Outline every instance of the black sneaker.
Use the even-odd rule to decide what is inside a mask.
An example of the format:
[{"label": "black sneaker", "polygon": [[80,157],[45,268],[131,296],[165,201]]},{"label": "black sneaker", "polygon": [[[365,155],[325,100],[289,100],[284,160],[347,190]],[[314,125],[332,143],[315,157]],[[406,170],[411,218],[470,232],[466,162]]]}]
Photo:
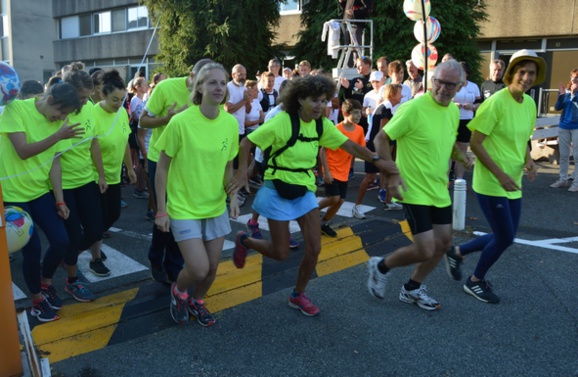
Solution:
[{"label": "black sneaker", "polygon": [[41,293],[42,295],[48,303],[53,310],[60,310],[62,306],[62,300],[57,294],[56,290],[53,285],[48,285],[46,286],[42,286],[41,289]]},{"label": "black sneaker", "polygon": [[455,250],[455,246],[452,246],[446,253],[444,258],[446,263],[446,269],[450,277],[458,281],[462,279],[462,273],[460,269],[463,259],[462,257],[458,256]]},{"label": "black sneaker", "polygon": [[46,299],[44,299],[39,302],[33,305],[31,309],[30,314],[35,317],[41,322],[49,322],[54,321],[59,319],[59,317],[54,309],[52,309],[50,305]]},{"label": "black sneaker", "polygon": [[337,233],[327,224],[323,224],[322,226],[321,224],[321,230],[322,234],[324,234],[330,237],[337,237]]},{"label": "black sneaker", "polygon": [[470,277],[463,286],[464,291],[479,300],[486,303],[496,304],[499,303],[500,299],[497,295],[493,293],[490,283],[484,280],[481,280],[477,282],[472,282]]},{"label": "black sneaker", "polygon": [[107,259],[107,255],[103,252],[105,251],[100,250],[101,257],[102,261],[106,261]]},{"label": "black sneaker", "polygon": [[104,265],[103,260],[102,258],[98,258],[95,260],[90,262],[89,265],[89,269],[94,275],[102,277],[107,276],[110,274],[110,270]]},{"label": "black sneaker", "polygon": [[200,302],[196,301],[191,297],[189,299],[189,312],[198,319],[196,320],[200,325],[205,327],[212,326],[216,321],[214,317],[205,307],[204,302]]}]

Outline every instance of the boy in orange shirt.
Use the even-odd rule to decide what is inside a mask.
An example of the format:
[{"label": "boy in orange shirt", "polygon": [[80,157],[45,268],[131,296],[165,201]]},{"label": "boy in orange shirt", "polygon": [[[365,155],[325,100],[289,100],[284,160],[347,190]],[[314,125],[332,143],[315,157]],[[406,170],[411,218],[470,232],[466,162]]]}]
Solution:
[{"label": "boy in orange shirt", "polygon": [[[347,193],[348,178],[353,156],[340,148],[334,151],[329,149],[321,148],[320,156],[323,166],[326,197],[319,202],[319,210],[329,207],[321,222],[321,233],[331,237],[337,237],[337,233],[330,227],[328,223],[335,215],[343,203]],[[343,102],[342,109],[344,120],[336,126],[341,132],[354,142],[364,147],[366,143],[363,128],[357,124],[360,120],[362,115],[362,106],[359,101],[348,99]]]}]

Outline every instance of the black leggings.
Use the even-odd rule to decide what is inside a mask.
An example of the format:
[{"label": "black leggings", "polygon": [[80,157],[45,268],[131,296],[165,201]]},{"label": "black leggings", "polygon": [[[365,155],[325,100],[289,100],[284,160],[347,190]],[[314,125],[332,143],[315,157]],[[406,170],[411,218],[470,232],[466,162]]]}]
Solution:
[{"label": "black leggings", "polygon": [[87,249],[96,242],[102,239],[103,225],[100,195],[99,189],[96,183],[92,182],[77,188],[63,190],[64,198],[70,211],[70,215],[65,222],[66,228],[70,241],[68,249],[64,259],[66,265],[72,266],[76,265],[79,252]]},{"label": "black leggings", "polygon": [[106,190],[104,194],[100,194],[100,199],[102,219],[102,227],[105,232],[107,230],[119,219],[121,210],[121,185],[119,182],[118,184],[108,185],[108,189]]}]

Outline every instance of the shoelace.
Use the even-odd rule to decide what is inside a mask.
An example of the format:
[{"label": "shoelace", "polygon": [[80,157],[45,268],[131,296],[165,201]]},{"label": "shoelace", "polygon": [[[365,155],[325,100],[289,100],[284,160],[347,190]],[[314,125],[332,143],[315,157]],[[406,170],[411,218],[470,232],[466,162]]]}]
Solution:
[{"label": "shoelace", "polygon": [[201,317],[207,317],[211,316],[211,315],[204,305],[205,304],[198,303],[198,302],[195,304],[194,305],[197,311]]}]

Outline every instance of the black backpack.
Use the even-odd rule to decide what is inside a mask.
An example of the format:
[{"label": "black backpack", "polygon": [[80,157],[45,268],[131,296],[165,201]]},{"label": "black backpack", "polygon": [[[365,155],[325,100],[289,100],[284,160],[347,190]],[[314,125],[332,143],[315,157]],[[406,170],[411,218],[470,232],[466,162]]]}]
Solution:
[{"label": "black backpack", "polygon": [[267,112],[268,110],[276,105],[278,94],[277,90],[274,89],[273,92],[274,102],[272,105],[269,101],[269,95],[270,94],[266,93],[265,89],[261,89],[263,99],[260,102],[263,112]]},{"label": "black backpack", "polygon": [[298,169],[279,166],[277,165],[276,158],[289,148],[295,145],[298,139],[303,142],[313,142],[321,139],[323,132],[323,122],[322,117],[316,120],[316,127],[317,137],[313,138],[304,137],[300,132],[300,120],[298,114],[289,114],[291,120],[292,132],[291,137],[284,146],[273,152],[272,151],[272,146],[269,146],[264,152],[264,158],[263,163],[266,168],[273,168],[272,175],[278,170],[309,173],[310,170],[316,167],[317,161],[315,163],[311,168],[298,168]]}]

